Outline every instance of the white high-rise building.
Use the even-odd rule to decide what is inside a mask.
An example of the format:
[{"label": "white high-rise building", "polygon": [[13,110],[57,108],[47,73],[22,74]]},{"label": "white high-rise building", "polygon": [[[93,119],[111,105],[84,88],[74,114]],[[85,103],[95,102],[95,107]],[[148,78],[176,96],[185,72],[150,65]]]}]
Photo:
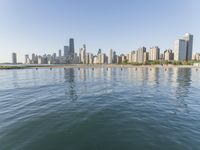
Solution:
[{"label": "white high-rise building", "polygon": [[136,53],[138,54],[136,54],[137,56],[137,62],[139,63],[143,63],[144,61],[144,53],[146,52],[146,48],[144,47],[140,48],[139,48]]},{"label": "white high-rise building", "polygon": [[198,61],[200,60],[200,53],[195,53],[193,56],[193,60]]},{"label": "white high-rise building", "polygon": [[89,64],[89,53],[86,53],[86,59],[85,57],[86,61],[86,64]]},{"label": "white high-rise building", "polygon": [[114,59],[113,54],[113,50],[111,48],[110,53],[109,60],[109,64],[112,64]]},{"label": "white high-rise building", "polygon": [[43,57],[42,56],[38,56],[38,64],[43,64],[44,62]]},{"label": "white high-rise building", "polygon": [[83,48],[80,49],[80,63],[85,64],[86,64],[86,45],[83,45]]},{"label": "white high-rise building", "polygon": [[169,61],[174,59],[174,55],[171,49],[168,49],[164,51],[164,59],[165,61]]},{"label": "white high-rise building", "polygon": [[186,60],[186,56],[187,46],[187,42],[185,40],[181,39],[177,40],[176,40],[174,44],[174,60],[178,61],[182,61]]},{"label": "white high-rise building", "polygon": [[158,60],[159,60],[160,54],[160,48],[158,47],[151,47],[149,53],[149,60],[153,61]]},{"label": "white high-rise building", "polygon": [[89,64],[93,64],[93,54],[91,53],[88,54],[89,60]]},{"label": "white high-rise building", "polygon": [[99,56],[101,57],[100,64],[105,64],[106,62],[106,54],[103,53]]}]

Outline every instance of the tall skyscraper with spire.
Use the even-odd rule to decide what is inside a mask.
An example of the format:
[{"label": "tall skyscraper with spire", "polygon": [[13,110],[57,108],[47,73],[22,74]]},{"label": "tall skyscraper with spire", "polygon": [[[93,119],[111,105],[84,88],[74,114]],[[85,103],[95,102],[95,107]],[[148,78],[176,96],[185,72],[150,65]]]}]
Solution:
[{"label": "tall skyscraper with spire", "polygon": [[75,39],[71,38],[69,40],[69,49],[71,60],[75,59],[74,58],[74,54],[75,50],[74,45],[74,40]]}]

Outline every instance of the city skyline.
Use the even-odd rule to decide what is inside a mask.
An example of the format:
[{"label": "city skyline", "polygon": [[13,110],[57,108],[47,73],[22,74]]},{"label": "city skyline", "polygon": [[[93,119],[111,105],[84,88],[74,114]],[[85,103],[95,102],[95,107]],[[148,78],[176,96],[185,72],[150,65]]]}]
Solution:
[{"label": "city skyline", "polygon": [[[0,62],[11,62],[10,53],[15,52],[19,55],[18,61],[23,63],[25,54],[34,52],[38,54],[49,53],[53,53],[62,48],[62,46],[66,44],[66,39],[72,37],[77,40],[75,50],[78,51],[82,44],[86,42],[88,51],[94,53],[100,48],[108,54],[110,49],[116,50],[119,53],[127,53],[132,50],[135,50],[139,47],[144,46],[148,48],[157,45],[163,51],[166,49],[173,49],[174,47],[173,41],[185,32],[189,32],[195,35],[193,52],[198,52],[200,49],[200,33],[200,28],[199,30],[200,22],[195,18],[198,18],[198,7],[200,2],[196,0],[186,1],[188,0],[181,1],[177,0],[161,1],[157,0],[147,1],[132,0],[118,1],[117,2],[112,0],[108,1],[103,0],[98,2],[89,0],[83,1],[78,0],[74,1],[69,1],[59,0],[55,2],[51,1],[47,1],[31,0],[27,1],[21,0],[17,1],[7,0],[0,1],[0,23],[0,37],[1,41],[0,46]],[[140,8],[143,8],[142,12]]]},{"label": "city skyline", "polygon": [[[194,36],[190,33],[185,33],[182,37],[175,40],[173,49],[162,49],[161,50],[159,46],[153,46],[149,47],[141,46],[139,48],[130,50],[128,53],[117,53],[116,50],[111,49],[107,51],[103,51],[103,54],[107,57],[107,61],[104,63],[111,63],[111,62],[110,58],[114,56],[111,54],[111,50],[116,56],[120,56],[124,55],[125,56],[124,60],[128,60],[130,59],[129,63],[134,62],[143,63],[148,61],[163,60],[185,61],[192,60],[199,60],[200,55],[199,51],[194,51],[193,48],[193,44]],[[98,56],[98,54],[102,52],[101,48],[98,49],[98,53],[96,55],[96,52],[92,53],[92,52],[87,50],[86,45],[87,44],[82,44],[82,48],[81,46],[78,51],[75,48],[74,38],[69,38],[69,43],[64,45],[64,48],[62,49],[57,50],[50,54],[51,53],[38,54],[34,52],[27,54],[25,54],[25,61],[20,61],[22,62],[17,61],[17,63],[33,64],[37,64],[39,62],[34,62],[35,56],[40,57],[51,57],[52,60],[58,58],[63,59],[61,64],[73,64],[71,63],[79,64],[77,63],[89,64],[89,62],[93,62],[94,61],[89,61],[83,60],[83,57],[89,57],[93,59],[93,57]],[[12,55],[11,62],[4,62],[6,63],[10,63],[17,64],[12,60],[14,59],[18,60],[16,52],[12,52]],[[133,55],[134,52],[138,56],[130,56],[133,57],[138,57],[136,58],[129,58],[128,54],[129,55]],[[50,64],[60,64],[57,62],[52,62],[51,60]],[[13,58],[13,54],[15,54],[15,58]],[[30,58],[29,55],[33,55]],[[48,60],[46,63],[43,64],[47,64]],[[166,54],[167,56],[164,55]]]},{"label": "city skyline", "polygon": [[[81,48],[79,48],[79,53],[78,51],[76,52],[74,47],[75,47],[74,39],[70,38],[68,44],[64,46],[63,50],[59,49],[58,51],[53,53],[54,54],[47,54],[39,55],[34,53],[33,52],[31,57],[29,57],[29,53],[25,55],[25,64],[113,64],[132,63],[147,64],[152,62],[153,61],[159,61],[163,63],[167,63],[169,60],[172,64],[172,61],[190,61],[192,60],[199,61],[200,53],[193,52],[193,41],[194,37],[193,35],[189,33],[185,33],[182,37],[182,38],[177,39],[174,43],[174,49],[168,49],[161,51],[162,50],[158,46],[150,47],[149,49],[145,47],[144,46],[137,49],[138,50],[133,50],[128,53],[118,53],[114,50],[110,48],[109,54],[105,53],[100,48],[97,53],[92,53],[87,50],[87,48],[86,44],[83,44]],[[12,63],[15,64],[17,63],[17,58],[16,53],[12,53]],[[62,55],[62,50],[64,54]]]}]

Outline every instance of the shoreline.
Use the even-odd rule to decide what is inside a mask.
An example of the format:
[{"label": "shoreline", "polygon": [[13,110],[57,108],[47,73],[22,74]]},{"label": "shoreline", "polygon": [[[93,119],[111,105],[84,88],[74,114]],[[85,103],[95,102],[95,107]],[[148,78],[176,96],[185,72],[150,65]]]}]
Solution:
[{"label": "shoreline", "polygon": [[200,68],[200,66],[186,65],[131,65],[127,64],[123,65],[117,64],[101,64],[103,65],[97,64],[90,65],[82,64],[72,64],[64,65],[66,64],[50,65],[23,65],[19,64],[21,65],[0,65],[0,70],[4,70],[19,69],[28,69],[47,68],[51,68],[49,69],[56,68]]}]

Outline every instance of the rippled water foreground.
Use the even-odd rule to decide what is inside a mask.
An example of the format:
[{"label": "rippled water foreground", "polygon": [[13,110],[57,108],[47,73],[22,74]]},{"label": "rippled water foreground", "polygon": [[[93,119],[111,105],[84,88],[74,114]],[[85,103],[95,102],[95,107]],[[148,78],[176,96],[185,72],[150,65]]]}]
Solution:
[{"label": "rippled water foreground", "polygon": [[200,145],[200,71],[193,69],[173,68],[166,70],[162,68],[152,68],[152,70],[145,68],[139,68],[136,70],[133,68],[126,68],[122,70],[119,68],[103,69],[105,68],[87,69],[63,69],[41,69],[37,70],[33,69],[15,70],[0,70],[0,150],[134,150],[132,149],[149,150],[198,150]]}]

